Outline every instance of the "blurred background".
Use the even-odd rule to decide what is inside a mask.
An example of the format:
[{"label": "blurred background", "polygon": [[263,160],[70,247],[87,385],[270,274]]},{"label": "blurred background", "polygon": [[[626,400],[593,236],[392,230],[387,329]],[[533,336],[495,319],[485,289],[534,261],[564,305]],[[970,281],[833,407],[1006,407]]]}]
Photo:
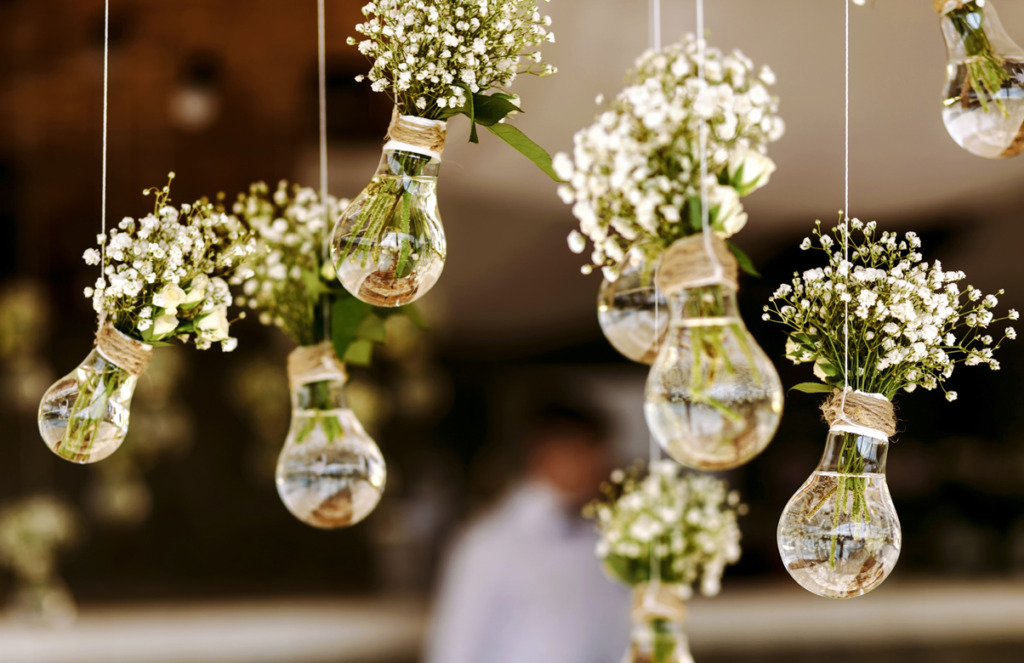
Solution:
[{"label": "blurred background", "polygon": [[[161,350],[140,384],[128,439],[119,455],[95,467],[75,467],[54,457],[39,439],[34,417],[40,394],[88,353],[96,320],[81,290],[97,276],[80,258],[99,233],[103,8],[102,0],[1,0],[0,10],[0,314],[1,392],[0,543],[19,550],[0,573],[0,600],[10,611],[0,626],[0,661],[309,661],[407,663],[418,661],[437,571],[455,531],[499,497],[515,477],[523,423],[539,392],[573,395],[611,417],[617,461],[646,457],[648,442],[641,406],[646,369],[620,358],[601,336],[594,310],[599,277],[584,277],[564,238],[575,222],[544,175],[489,134],[470,147],[466,122],[453,120],[440,183],[440,206],[450,245],[444,277],[422,304],[427,331],[398,323],[372,369],[356,370],[348,397],[385,453],[389,474],[386,497],[370,520],[350,530],[317,532],[292,519],[275,494],[272,470],[289,421],[284,337],[250,319],[240,323],[240,349],[230,354]],[[778,558],[774,536],[778,513],[817,463],[826,436],[815,397],[792,393],[776,442],[748,467],[727,474],[751,509],[742,521],[744,557],[727,575],[720,598],[695,601],[689,629],[696,659],[707,662],[807,660],[1014,661],[1024,660],[1024,347],[1007,346],[1000,371],[962,368],[952,380],[960,400],[948,405],[940,394],[916,393],[897,401],[901,432],[889,458],[889,483],[905,530],[901,561],[883,588],[854,602],[827,605],[789,581]],[[175,201],[244,191],[255,180],[317,182],[316,3],[273,0],[113,0],[111,10],[109,219],[146,212],[142,191],[176,172]],[[926,253],[986,292],[1005,288],[1004,306],[1024,309],[1023,159],[989,162],[970,156],[948,139],[938,115],[946,52],[928,1],[877,0],[873,7],[852,9],[851,214],[893,230],[920,232]],[[772,66],[789,131],[770,153],[779,166],[770,186],[745,201],[751,221],[737,241],[754,259],[764,278],[744,277],[740,301],[747,325],[772,357],[782,357],[783,335],[760,321],[760,309],[775,286],[814,259],[796,248],[816,219],[835,220],[843,198],[843,0],[716,0],[706,4],[711,43]],[[516,81],[525,109],[518,126],[552,152],[570,149],[573,133],[593,119],[596,94],[615,95],[631,62],[648,44],[647,3],[642,0],[553,0],[547,7],[557,39],[545,56],[561,70],[553,79]],[[360,19],[360,0],[327,0],[331,193],[353,198],[375,168],[390,115],[388,99],[353,80],[368,64],[345,40]],[[664,1],[665,40],[694,29],[692,1]],[[1009,33],[1024,40],[1024,3],[1005,0],[997,5]],[[779,360],[785,385],[809,377]]]}]

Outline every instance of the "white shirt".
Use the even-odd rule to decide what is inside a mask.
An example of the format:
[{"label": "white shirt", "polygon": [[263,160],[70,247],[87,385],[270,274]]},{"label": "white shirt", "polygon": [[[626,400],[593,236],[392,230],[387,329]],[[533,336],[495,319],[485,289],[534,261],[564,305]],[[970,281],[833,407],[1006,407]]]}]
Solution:
[{"label": "white shirt", "polygon": [[594,551],[597,536],[591,525],[567,515],[553,489],[537,482],[525,484],[507,497],[494,511],[470,528],[452,552],[442,583],[424,663],[618,663],[629,642],[629,591],[605,577]]}]

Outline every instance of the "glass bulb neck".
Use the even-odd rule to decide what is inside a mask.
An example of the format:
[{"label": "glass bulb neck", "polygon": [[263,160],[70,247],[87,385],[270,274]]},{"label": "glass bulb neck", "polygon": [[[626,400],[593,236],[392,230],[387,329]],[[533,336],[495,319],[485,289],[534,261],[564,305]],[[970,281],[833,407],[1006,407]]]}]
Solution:
[{"label": "glass bulb neck", "polygon": [[885,474],[886,462],[889,443],[879,438],[838,431],[829,431],[825,451],[816,471],[843,474]]},{"label": "glass bulb neck", "polygon": [[339,379],[329,379],[299,384],[294,387],[292,393],[292,405],[293,411],[306,410],[338,410],[347,409],[347,402],[345,396],[345,389],[346,381]]},{"label": "glass bulb neck", "polygon": [[401,149],[384,148],[376,174],[379,177],[438,177],[441,163],[440,158]]},{"label": "glass bulb neck", "polygon": [[669,303],[672,319],[677,324],[698,319],[721,318],[728,318],[731,325],[741,320],[737,303],[736,290],[732,286],[716,284],[685,289],[669,296]]},{"label": "glass bulb neck", "polygon": [[1004,59],[1024,59],[1024,50],[1013,41],[1000,22],[997,12],[990,2],[979,0],[966,2],[948,2],[941,17],[941,25],[949,62],[958,64],[972,58],[984,58],[994,55]]}]

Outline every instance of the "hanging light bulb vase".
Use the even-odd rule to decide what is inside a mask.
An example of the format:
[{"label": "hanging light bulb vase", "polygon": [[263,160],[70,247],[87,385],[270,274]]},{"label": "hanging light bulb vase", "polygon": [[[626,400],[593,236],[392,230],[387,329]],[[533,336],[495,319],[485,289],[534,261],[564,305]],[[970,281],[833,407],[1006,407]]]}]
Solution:
[{"label": "hanging light bulb vase", "polygon": [[688,641],[683,629],[687,609],[676,588],[667,584],[643,584],[633,588],[633,599],[631,643],[621,663],[693,663]]},{"label": "hanging light bulb vase", "polygon": [[347,376],[344,365],[338,360],[330,341],[318,345],[299,347],[289,355],[288,366],[292,404],[291,424],[276,468],[276,484],[280,498],[291,513],[302,522],[321,529],[332,529],[354,525],[367,517],[377,507],[386,483],[385,461],[378,447],[346,404],[344,392]]},{"label": "hanging light bulb vase", "polygon": [[627,253],[617,271],[619,275],[615,281],[603,279],[598,296],[598,318],[601,329],[608,341],[618,352],[633,361],[650,365],[655,360],[668,328],[668,309],[666,296],[656,287],[655,278],[660,260],[660,253],[653,253],[649,247],[634,247]]},{"label": "hanging light bulb vase", "polygon": [[822,408],[831,425],[823,457],[815,471],[788,503],[779,522],[777,535],[780,554],[787,570],[797,583],[812,593],[829,598],[852,598],[869,592],[882,583],[895,566],[900,552],[902,538],[900,525],[886,481],[885,470],[889,436],[895,432],[895,420],[891,403],[883,395],[849,391],[836,390]]},{"label": "hanging light bulb vase", "polygon": [[446,241],[437,202],[437,181],[446,134],[446,122],[400,115],[396,108],[378,169],[369,185],[357,196],[343,213],[332,233],[331,254],[339,280],[348,291],[363,302],[380,307],[397,307],[416,301],[432,288],[440,277],[446,256]]},{"label": "hanging light bulb vase", "polygon": [[941,17],[941,26],[948,54],[947,77],[942,115],[947,131],[959,146],[974,155],[987,158],[1005,158],[1015,156],[1024,151],[1024,52],[1003,29],[993,5],[985,0],[934,0],[934,7]]},{"label": "hanging light bulb vase", "polygon": [[715,237],[712,242],[715,259],[710,258],[700,235],[677,240],[664,254],[656,281],[669,300],[671,318],[665,341],[651,369],[645,389],[645,417],[651,433],[669,456],[685,466],[704,471],[731,469],[750,461],[769,444],[778,426],[783,408],[783,388],[774,366],[750,334],[739,315],[736,299],[738,264],[725,243]]},{"label": "hanging light bulb vase", "polygon": [[52,385],[40,400],[38,423],[41,436],[49,448],[63,459],[80,464],[91,463],[105,459],[120,447],[128,431],[131,404],[138,378],[149,364],[153,348],[118,331],[110,323],[102,323],[96,337],[96,346],[76,369]]}]

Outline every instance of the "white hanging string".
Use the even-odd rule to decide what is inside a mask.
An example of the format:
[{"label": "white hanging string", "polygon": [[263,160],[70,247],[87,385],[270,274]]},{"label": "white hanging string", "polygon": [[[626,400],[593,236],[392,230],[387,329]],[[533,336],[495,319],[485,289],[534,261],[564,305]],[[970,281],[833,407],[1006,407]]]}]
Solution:
[{"label": "white hanging string", "polygon": [[[645,607],[657,607],[657,597],[661,583],[661,570],[660,557],[657,553],[656,545],[652,543],[650,555],[650,575],[648,589],[644,596]],[[661,0],[649,0],[649,48],[654,51],[661,51],[662,45]],[[660,353],[660,338],[659,334],[660,312],[659,301],[661,294],[657,284],[657,268],[653,276],[655,309],[654,314],[654,343],[655,357]],[[661,448],[652,433],[649,437],[649,451],[648,470],[650,474],[652,466],[661,459]]]},{"label": "white hanging string", "polygon": [[[844,100],[845,111],[844,120],[844,206],[843,213],[844,235],[844,260],[849,262],[849,241],[850,227],[849,204],[850,178],[850,10],[850,2],[844,2],[845,8],[845,77]],[[840,410],[841,417],[846,421],[845,410],[846,394],[849,388],[849,301],[844,303],[844,386]]]},{"label": "white hanging string", "polygon": [[[329,234],[331,230],[331,219],[328,195],[328,154],[327,131],[326,76],[326,38],[325,15],[325,0],[318,0],[318,91],[319,113],[319,158],[320,180],[320,198],[324,216],[324,230],[321,251],[321,264],[326,265],[329,258]],[[324,340],[330,341],[329,300],[323,296],[321,306]]]},{"label": "white hanging string", "polygon": [[[708,124],[706,118],[699,115],[699,139],[700,192],[702,233],[705,252],[714,269],[713,276],[713,282],[722,282],[725,273],[717,254],[712,244],[712,234],[710,226],[710,219],[709,200],[707,183],[708,173],[707,153],[708,133]],[[701,84],[699,88],[702,94],[706,90],[706,49],[704,0],[696,0],[696,29],[698,53],[698,78]]]},{"label": "white hanging string", "polygon": [[649,0],[649,46],[651,50],[660,51],[662,47],[661,5],[661,0]]},{"label": "white hanging string", "polygon": [[104,42],[103,65],[103,92],[102,115],[101,200],[101,235],[103,239],[100,246],[101,256],[100,264],[101,278],[105,281],[106,253],[106,240],[107,228],[106,219],[107,197],[108,127],[109,92],[109,52],[110,48],[109,27],[110,1],[105,0],[104,11]]}]

